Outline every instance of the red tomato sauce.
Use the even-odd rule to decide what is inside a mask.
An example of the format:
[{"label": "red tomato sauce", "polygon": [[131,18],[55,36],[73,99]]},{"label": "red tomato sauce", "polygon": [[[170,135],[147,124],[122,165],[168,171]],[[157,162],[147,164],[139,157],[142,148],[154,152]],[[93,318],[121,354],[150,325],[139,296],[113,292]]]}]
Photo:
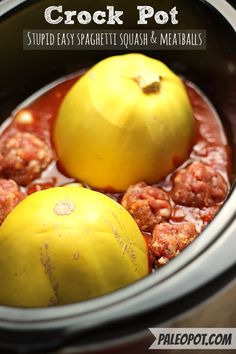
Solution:
[{"label": "red tomato sauce", "polygon": [[[185,81],[186,88],[190,99],[196,123],[197,131],[195,141],[188,160],[183,165],[179,166],[176,160],[176,170],[154,186],[162,188],[168,195],[173,187],[173,179],[176,173],[194,161],[199,161],[211,166],[223,176],[229,187],[230,165],[230,149],[222,126],[218,116],[210,102],[206,98],[192,83]],[[9,120],[8,126],[3,130],[0,138],[0,142],[4,142],[7,137],[18,132],[26,132],[33,133],[51,146],[52,145],[51,136],[52,126],[61,103],[66,94],[77,80],[79,76],[71,78],[66,78],[61,83],[57,84],[52,88],[24,107],[14,112]],[[213,218],[223,202],[209,207],[199,208],[180,205],[176,204],[171,199],[172,214],[168,222],[175,224],[176,223],[190,222],[194,224],[198,233],[199,234]],[[68,177],[59,166],[55,154],[55,159],[42,174],[40,178],[34,181],[24,188],[24,192],[28,194],[44,189],[56,186],[61,186],[73,182],[78,182],[72,178]],[[106,194],[120,203],[124,193],[116,193],[112,191],[104,190],[100,191]],[[153,255],[149,248],[151,265],[153,263]],[[145,233],[149,244],[150,238],[150,233]]]}]

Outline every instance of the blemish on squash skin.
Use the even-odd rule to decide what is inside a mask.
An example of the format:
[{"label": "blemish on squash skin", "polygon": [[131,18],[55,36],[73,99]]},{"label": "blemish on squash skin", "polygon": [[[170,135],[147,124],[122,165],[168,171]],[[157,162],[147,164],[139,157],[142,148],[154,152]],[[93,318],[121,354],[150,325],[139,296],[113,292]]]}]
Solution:
[{"label": "blemish on squash skin", "polygon": [[47,242],[46,241],[40,249],[40,261],[44,269],[44,271],[48,278],[52,289],[53,294],[49,301],[48,305],[51,306],[58,305],[59,303],[58,293],[59,285],[56,281],[55,277],[54,276],[53,271],[56,268],[52,265],[52,261],[49,252],[49,246]]},{"label": "blemish on squash skin", "polygon": [[75,204],[69,200],[67,199],[63,200],[62,200],[58,202],[57,202],[53,210],[55,214],[59,216],[70,215],[76,208]]},{"label": "blemish on squash skin", "polygon": [[124,243],[124,244],[122,248],[122,254],[125,254],[127,247],[127,243]]},{"label": "blemish on squash skin", "polygon": [[79,260],[80,259],[80,255],[77,251],[77,253],[74,253],[73,258],[75,261]]}]

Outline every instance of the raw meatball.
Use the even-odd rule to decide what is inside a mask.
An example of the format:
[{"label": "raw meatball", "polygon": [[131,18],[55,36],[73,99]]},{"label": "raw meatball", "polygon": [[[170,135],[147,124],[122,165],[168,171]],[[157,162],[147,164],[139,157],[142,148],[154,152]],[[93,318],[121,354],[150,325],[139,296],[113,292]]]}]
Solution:
[{"label": "raw meatball", "polygon": [[171,208],[169,200],[167,193],[160,189],[160,188],[149,186],[144,182],[139,183],[129,187],[122,200],[122,204],[130,213],[134,218],[138,225],[141,230],[147,232],[151,232],[157,224],[168,219],[171,214]]},{"label": "raw meatball", "polygon": [[156,258],[156,265],[161,266],[167,263],[171,259],[178,255],[180,251],[187,247],[195,238],[197,236],[197,232],[195,228],[194,224],[185,222],[187,223],[176,224],[162,223],[156,226],[153,232],[152,238],[150,244],[150,248],[152,252]]},{"label": "raw meatball", "polygon": [[204,207],[209,207],[221,202],[225,199],[228,190],[228,186],[226,182],[222,176],[211,167],[200,162],[194,162],[185,169],[179,171],[174,178],[174,187],[171,193],[171,196],[174,202],[181,205],[201,208]]},{"label": "raw meatball", "polygon": [[0,224],[3,222],[6,217],[11,211],[19,202],[25,198],[25,196],[20,190],[18,186],[15,181],[12,180],[0,179]]},{"label": "raw meatball", "polygon": [[53,156],[52,151],[43,141],[34,135],[30,133],[22,132],[18,132],[18,133],[4,141],[0,145],[0,175],[5,178],[10,178],[14,180],[21,185],[26,185],[39,176],[41,173],[48,165],[51,161]]},{"label": "raw meatball", "polygon": [[148,253],[149,267],[149,271],[151,274],[153,267],[154,269],[155,265],[156,258],[151,249],[150,245],[151,241],[151,237],[150,233],[147,233],[143,232],[143,236],[146,242]]}]

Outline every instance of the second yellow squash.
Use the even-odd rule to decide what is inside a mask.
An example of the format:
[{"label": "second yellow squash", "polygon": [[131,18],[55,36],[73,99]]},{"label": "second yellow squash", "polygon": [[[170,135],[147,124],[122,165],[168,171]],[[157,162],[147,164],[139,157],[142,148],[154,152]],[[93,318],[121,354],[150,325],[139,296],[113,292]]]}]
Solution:
[{"label": "second yellow squash", "polygon": [[194,120],[190,103],[183,82],[165,65],[159,61],[140,54],[129,54],[125,55],[110,57],[100,62],[93,67],[80,79],[76,83],[68,93],[62,103],[54,128],[54,142],[59,159],[68,174],[97,188],[110,188],[120,191],[127,189],[129,185],[142,181],[153,183],[161,179],[173,170],[176,166],[176,162],[181,163],[187,158],[194,134]]}]

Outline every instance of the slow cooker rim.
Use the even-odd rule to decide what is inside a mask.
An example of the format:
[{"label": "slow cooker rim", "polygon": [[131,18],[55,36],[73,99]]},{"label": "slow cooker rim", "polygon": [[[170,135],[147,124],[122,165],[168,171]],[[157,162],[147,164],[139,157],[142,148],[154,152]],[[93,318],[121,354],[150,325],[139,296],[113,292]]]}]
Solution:
[{"label": "slow cooker rim", "polygon": [[[135,294],[139,294],[160,283],[160,279],[156,282],[154,274],[124,289],[119,290],[111,294],[106,295],[99,298],[76,304],[71,304],[53,308],[25,309],[12,308],[0,306],[0,327],[4,326],[8,323],[9,327],[19,323],[24,324],[24,328],[32,329],[32,323],[43,324],[47,321],[47,325],[53,321],[61,321],[72,316],[75,317],[95,311],[99,311],[127,299],[132,299]],[[236,188],[234,187],[227,201],[210,225],[208,226],[207,231],[203,232],[204,236],[199,238],[182,253],[181,257],[178,257],[162,270],[162,281],[182,270],[186,264],[191,263],[200,254],[204,252],[206,244],[202,245],[202,238],[208,239],[208,247],[210,247],[215,240],[230,224],[235,217],[236,213],[231,207],[236,201]],[[228,10],[234,11],[233,7],[225,1],[223,3],[217,0],[199,0],[212,7],[219,12],[232,27],[236,31],[236,24],[233,18],[229,17]],[[0,14],[4,13],[14,8],[17,3],[19,5],[27,2],[27,0],[16,0],[9,5],[6,0],[0,6]],[[227,15],[220,13],[223,4],[227,6]],[[121,294],[123,294],[126,290],[126,297],[122,299]],[[192,256],[194,246],[195,252],[195,257]],[[61,327],[61,323],[57,323],[57,327]],[[96,302],[96,307],[91,305]],[[217,229],[220,223],[221,229]],[[129,288],[129,297],[127,291]],[[210,233],[213,236],[209,237]]]}]

